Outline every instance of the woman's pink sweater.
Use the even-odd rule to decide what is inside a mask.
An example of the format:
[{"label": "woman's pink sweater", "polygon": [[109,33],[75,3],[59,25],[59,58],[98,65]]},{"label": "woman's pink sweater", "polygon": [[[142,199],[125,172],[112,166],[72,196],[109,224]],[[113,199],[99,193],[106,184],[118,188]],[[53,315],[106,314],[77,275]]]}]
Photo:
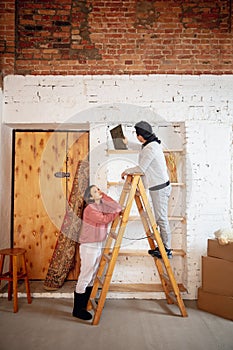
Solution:
[{"label": "woman's pink sweater", "polygon": [[103,194],[100,204],[92,203],[90,204],[84,209],[82,225],[80,232],[79,239],[79,243],[85,243],[100,242],[106,240],[108,224],[115,219],[117,215],[119,215],[122,209],[119,203],[118,203],[110,197],[105,194]]}]

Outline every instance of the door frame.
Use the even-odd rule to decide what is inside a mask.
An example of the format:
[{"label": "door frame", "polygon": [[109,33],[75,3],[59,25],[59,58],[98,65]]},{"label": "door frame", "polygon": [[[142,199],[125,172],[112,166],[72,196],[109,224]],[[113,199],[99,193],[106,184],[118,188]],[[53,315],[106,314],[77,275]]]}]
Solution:
[{"label": "door frame", "polygon": [[[11,209],[10,216],[10,247],[12,248],[14,247],[15,223],[14,213],[15,209],[15,200],[14,202],[15,194],[15,157],[16,138],[19,133],[27,132],[34,133],[32,132],[39,133],[50,133],[67,133],[67,135],[70,133],[88,133],[89,137],[90,135],[90,131],[88,128],[82,129],[63,129],[65,130],[58,129],[60,130],[50,128],[48,129],[35,129],[25,128],[21,129],[15,128],[16,129],[12,129],[12,152],[11,167],[12,171],[11,180],[11,204],[10,211]],[[66,143],[67,151],[68,153],[69,147],[68,142]],[[68,193],[66,188],[66,199],[68,200],[67,195],[68,197]],[[67,166],[67,160],[65,160],[66,164]],[[90,145],[87,147],[90,148]]]}]

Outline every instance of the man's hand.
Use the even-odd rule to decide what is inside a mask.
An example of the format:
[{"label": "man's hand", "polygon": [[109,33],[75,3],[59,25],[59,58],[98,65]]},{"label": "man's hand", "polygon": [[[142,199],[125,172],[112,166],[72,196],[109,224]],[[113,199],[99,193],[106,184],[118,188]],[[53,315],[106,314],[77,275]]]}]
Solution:
[{"label": "man's hand", "polygon": [[126,146],[128,143],[128,139],[126,137],[122,139],[123,142]]}]

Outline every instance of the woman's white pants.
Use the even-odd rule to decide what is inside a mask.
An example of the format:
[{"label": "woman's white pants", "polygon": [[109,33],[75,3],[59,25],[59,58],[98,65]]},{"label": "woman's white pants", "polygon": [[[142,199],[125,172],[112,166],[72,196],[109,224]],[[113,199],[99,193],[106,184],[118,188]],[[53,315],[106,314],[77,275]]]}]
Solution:
[{"label": "woman's white pants", "polygon": [[79,248],[80,256],[81,263],[80,272],[75,289],[76,293],[85,293],[86,287],[88,286],[92,286],[98,269],[102,253],[103,243],[104,242],[94,242],[92,243],[86,243],[80,244]]}]

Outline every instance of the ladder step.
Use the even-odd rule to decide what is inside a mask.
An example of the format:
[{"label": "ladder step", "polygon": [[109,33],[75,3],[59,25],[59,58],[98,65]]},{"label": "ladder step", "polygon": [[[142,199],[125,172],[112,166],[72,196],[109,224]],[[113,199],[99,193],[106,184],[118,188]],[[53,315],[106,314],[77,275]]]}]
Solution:
[{"label": "ladder step", "polygon": [[112,238],[116,240],[117,240],[117,234],[113,232],[110,232],[109,234],[111,237]]},{"label": "ladder step", "polygon": [[95,311],[96,310],[98,305],[97,304],[94,298],[91,298],[89,299],[92,305],[92,307]]},{"label": "ladder step", "polygon": [[[182,223],[186,222],[185,221],[185,217],[181,216],[169,216],[168,219],[170,221],[178,221]],[[129,217],[129,221],[140,221],[141,217],[140,219],[140,215],[132,215]]]},{"label": "ladder step", "polygon": [[[140,257],[141,256],[145,256],[151,258],[151,256],[152,255],[148,254],[148,250],[135,250],[131,249],[125,250],[124,249],[119,251],[119,256],[136,256]],[[173,257],[175,256],[179,256],[184,257],[186,254],[183,250],[179,249],[172,249],[172,253]]]},{"label": "ladder step", "polygon": [[103,254],[104,259],[108,262],[111,260],[111,256],[106,254]]},{"label": "ladder step", "polygon": [[[126,292],[135,293],[146,293],[151,292],[155,293],[160,292],[165,292],[161,283],[152,283],[154,284],[148,283],[130,283],[132,284],[126,283],[112,283],[114,284],[110,284],[109,291],[115,293],[128,293]],[[187,289],[185,288],[183,284],[178,284],[178,289],[179,287],[180,292],[187,292]]]},{"label": "ladder step", "polygon": [[131,184],[129,183],[125,183],[123,188],[123,192],[129,193],[131,189]]},{"label": "ladder step", "polygon": [[97,276],[97,279],[100,285],[103,286],[104,282],[101,278]]}]

